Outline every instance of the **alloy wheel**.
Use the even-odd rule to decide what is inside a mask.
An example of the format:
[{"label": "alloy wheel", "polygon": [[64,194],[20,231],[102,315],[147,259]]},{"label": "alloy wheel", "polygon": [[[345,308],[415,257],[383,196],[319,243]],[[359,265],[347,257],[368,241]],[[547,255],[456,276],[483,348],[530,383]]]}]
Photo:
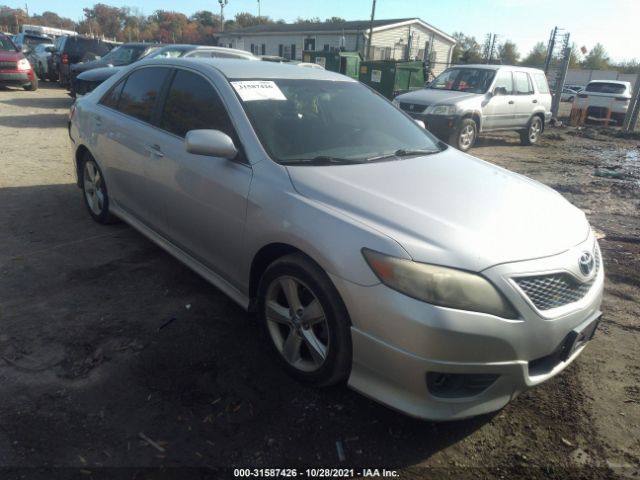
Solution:
[{"label": "alloy wheel", "polygon": [[104,209],[105,199],[104,183],[97,165],[92,161],[87,161],[84,166],[83,179],[83,188],[87,204],[93,213],[97,216],[101,215]]}]

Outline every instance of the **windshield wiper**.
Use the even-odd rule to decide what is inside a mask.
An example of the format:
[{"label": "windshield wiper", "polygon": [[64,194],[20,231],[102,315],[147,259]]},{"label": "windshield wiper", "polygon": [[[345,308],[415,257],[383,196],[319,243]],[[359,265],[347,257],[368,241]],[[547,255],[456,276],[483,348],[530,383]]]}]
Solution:
[{"label": "windshield wiper", "polygon": [[398,158],[412,156],[418,156],[435,154],[441,151],[437,149],[399,149],[394,152],[372,157],[366,158],[367,162],[377,161],[389,158],[398,157]]},{"label": "windshield wiper", "polygon": [[362,163],[361,160],[350,159],[338,157],[328,156],[318,156],[308,159],[290,160],[286,160],[279,162],[285,165],[338,165],[353,164]]}]

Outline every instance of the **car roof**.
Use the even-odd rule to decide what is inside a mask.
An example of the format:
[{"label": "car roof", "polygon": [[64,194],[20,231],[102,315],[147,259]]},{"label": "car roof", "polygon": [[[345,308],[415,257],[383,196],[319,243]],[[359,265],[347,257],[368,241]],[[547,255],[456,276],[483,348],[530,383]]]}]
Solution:
[{"label": "car roof", "polygon": [[216,70],[229,79],[303,79],[356,82],[356,80],[334,72],[312,68],[301,68],[295,65],[272,62],[254,62],[238,59],[214,58],[154,58],[135,63],[142,65],[166,65],[191,67],[200,70],[209,68]]},{"label": "car roof", "polygon": [[495,70],[502,69],[509,70],[526,71],[538,73],[544,73],[542,70],[534,68],[521,66],[509,65],[502,65],[480,64],[461,64],[450,67],[453,68],[467,68],[480,69]]}]

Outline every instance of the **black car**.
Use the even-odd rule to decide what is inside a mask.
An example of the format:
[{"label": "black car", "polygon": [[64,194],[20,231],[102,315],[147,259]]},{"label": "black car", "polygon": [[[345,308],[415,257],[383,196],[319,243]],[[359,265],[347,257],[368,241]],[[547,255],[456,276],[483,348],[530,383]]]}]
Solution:
[{"label": "black car", "polygon": [[75,80],[78,75],[84,72],[98,68],[107,67],[126,66],[149,54],[162,46],[161,44],[143,43],[126,43],[113,49],[100,58],[95,60],[73,64],[70,69],[70,87],[71,95],[75,97]]},{"label": "black car", "polygon": [[113,42],[104,41],[99,39],[79,36],[66,36],[60,37],[56,40],[56,51],[52,56],[52,66],[55,73],[61,86],[68,86],[70,81],[71,65],[81,62],[86,62],[104,56],[115,46]]},{"label": "black car", "polygon": [[[155,50],[147,54],[147,56],[140,58],[174,58],[179,57],[212,58],[210,57],[254,60],[259,60],[259,58],[246,51],[223,47],[182,44],[171,44]],[[81,73],[74,79],[74,93],[81,95],[89,93],[108,78],[120,71],[123,67],[115,67],[109,67],[99,68]]]}]

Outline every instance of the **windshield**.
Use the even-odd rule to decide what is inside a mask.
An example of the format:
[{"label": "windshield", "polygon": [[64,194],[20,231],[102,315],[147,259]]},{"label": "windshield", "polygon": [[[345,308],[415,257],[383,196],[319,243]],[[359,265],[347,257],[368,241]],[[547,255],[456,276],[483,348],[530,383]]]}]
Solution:
[{"label": "windshield", "polygon": [[439,152],[440,148],[437,140],[403,113],[376,93],[356,82],[312,80],[277,79],[272,81],[260,80],[244,80],[231,82],[262,144],[273,160],[282,164],[297,164],[301,165],[318,164],[328,165],[397,159],[401,157]]},{"label": "windshield", "polygon": [[15,52],[16,48],[9,38],[3,35],[0,35],[0,51],[6,51]]},{"label": "windshield", "polygon": [[495,70],[487,69],[461,68],[454,68],[445,71],[432,81],[428,88],[433,89],[458,91],[472,93],[478,93],[482,94],[487,92],[492,82],[495,75]]},{"label": "windshield", "polygon": [[180,57],[190,50],[183,48],[167,47],[165,48],[161,48],[154,51],[153,53],[148,55],[147,58],[175,58]]},{"label": "windshield", "polygon": [[102,59],[107,62],[111,63],[115,65],[127,65],[137,60],[144,51],[144,47],[136,46],[137,47],[129,46],[119,46],[108,52]]}]

